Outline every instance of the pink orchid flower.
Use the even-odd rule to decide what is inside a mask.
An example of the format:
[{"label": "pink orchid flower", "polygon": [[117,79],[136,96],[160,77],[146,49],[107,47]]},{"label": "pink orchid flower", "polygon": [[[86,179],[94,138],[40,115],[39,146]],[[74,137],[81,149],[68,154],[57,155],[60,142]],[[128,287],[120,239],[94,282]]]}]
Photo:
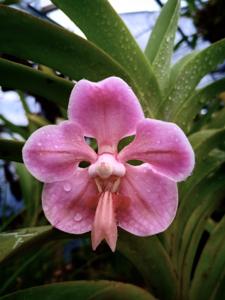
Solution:
[{"label": "pink orchid flower", "polygon": [[[171,223],[175,216],[178,203],[177,181],[181,181],[191,174],[194,166],[194,155],[191,145],[182,130],[176,124],[145,118],[138,100],[130,87],[122,79],[115,77],[111,77],[96,83],[85,80],[79,81],[72,91],[69,102],[68,113],[69,120],[57,125],[44,126],[33,133],[27,141],[23,149],[23,159],[26,166],[33,176],[45,183],[42,196],[43,209],[47,218],[54,227],[69,233],[79,234],[91,231],[92,246],[94,251],[104,238],[113,252],[115,251],[117,239],[117,226],[137,236],[148,236],[164,231]],[[120,140],[130,135],[135,135],[135,139],[118,153],[117,147]],[[97,154],[87,143],[85,137],[91,137],[96,139],[98,144],[98,150]],[[143,164],[136,166],[129,164],[129,160],[141,160]],[[79,165],[83,160],[90,163],[89,167],[82,169]]]}]

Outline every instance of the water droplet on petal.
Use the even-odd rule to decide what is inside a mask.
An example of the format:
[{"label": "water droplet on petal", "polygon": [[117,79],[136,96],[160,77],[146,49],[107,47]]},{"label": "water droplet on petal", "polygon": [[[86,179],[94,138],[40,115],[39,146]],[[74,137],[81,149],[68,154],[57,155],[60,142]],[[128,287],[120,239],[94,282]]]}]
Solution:
[{"label": "water droplet on petal", "polygon": [[67,182],[68,183],[65,183],[63,187],[64,189],[64,191],[69,192],[70,192],[72,188],[71,184]]},{"label": "water droplet on petal", "polygon": [[74,219],[77,223],[78,222],[82,220],[82,215],[80,213],[76,213],[74,217]]},{"label": "water droplet on petal", "polygon": [[42,143],[40,142],[38,142],[38,146],[42,146]]}]

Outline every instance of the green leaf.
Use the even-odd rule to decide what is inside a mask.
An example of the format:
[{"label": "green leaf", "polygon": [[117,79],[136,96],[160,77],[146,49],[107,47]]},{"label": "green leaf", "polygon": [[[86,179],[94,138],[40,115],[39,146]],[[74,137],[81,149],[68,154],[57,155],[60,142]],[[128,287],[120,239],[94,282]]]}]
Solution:
[{"label": "green leaf", "polygon": [[0,0],[0,4],[9,5],[16,4],[20,2],[22,0]]},{"label": "green leaf", "polygon": [[16,172],[19,178],[19,182],[25,206],[25,213],[23,219],[23,224],[27,226],[35,226],[38,218],[38,216],[41,210],[41,200],[42,184],[33,177],[27,170],[24,164],[18,163],[15,164],[16,170]]},{"label": "green leaf", "polygon": [[169,78],[170,76],[170,84],[168,85],[173,86],[176,82],[177,76],[179,75],[180,71],[189,60],[193,59],[193,57],[199,52],[194,51],[190,53],[183,57],[174,64],[171,68]]},{"label": "green leaf", "polygon": [[25,140],[28,136],[28,130],[27,132],[26,127],[20,126],[18,126],[14,124],[7,119],[1,114],[0,115],[0,121],[1,119],[4,123],[4,126],[12,132],[10,133],[17,133],[22,136]]},{"label": "green leaf", "polygon": [[[179,67],[179,72],[176,77],[176,80],[168,92],[168,95],[162,104],[160,109],[164,112],[164,116],[166,120],[173,121],[179,110],[180,112],[180,118],[179,122],[182,124],[182,115],[185,111],[187,107],[186,102],[201,79],[205,75],[216,68],[218,64],[223,62],[225,58],[225,39],[223,39],[209,46],[209,47],[194,55],[184,63],[180,69]],[[176,118],[177,121],[179,118]]]},{"label": "green leaf", "polygon": [[22,229],[16,230],[18,231],[4,233],[0,233],[0,241],[1,239],[0,248],[0,262],[1,262],[8,256],[13,252],[17,251],[17,248],[21,247],[24,243],[30,240],[39,235],[41,235],[46,232],[52,227],[49,226],[42,226],[38,227],[34,227]]},{"label": "green leaf", "polygon": [[133,285],[119,282],[107,281],[88,281],[66,282],[35,287],[16,292],[12,294],[4,296],[0,298],[2,300],[22,300],[26,299],[39,300],[39,299],[48,300],[52,299],[56,300],[60,300],[64,299],[71,300],[77,299],[82,300],[123,300],[125,299],[134,300],[138,299],[143,300],[154,300],[155,298],[150,294],[143,289]]},{"label": "green leaf", "polygon": [[91,43],[68,31],[58,26],[42,20],[17,10],[4,6],[0,6],[0,25],[1,29],[0,34],[0,52],[10,54],[20,58],[27,59],[46,65],[69,76],[73,79],[78,80],[84,78],[95,81],[99,80],[112,75],[116,75],[121,77],[131,84],[130,79],[120,65],[104,52]]},{"label": "green leaf", "polygon": [[223,108],[217,112],[213,114],[212,118],[208,124],[205,126],[208,128],[212,128],[210,129],[215,128],[213,129],[218,128],[218,129],[225,126],[225,108]]},{"label": "green leaf", "polygon": [[176,276],[172,265],[168,255],[157,236],[147,237],[143,238],[134,236],[123,231],[124,232],[120,232],[118,243],[118,248],[120,252],[132,262],[142,275],[144,279],[146,284],[149,288],[154,290],[157,298],[162,299],[175,299],[176,297],[177,287]]},{"label": "green leaf", "polygon": [[201,255],[200,259],[195,272],[190,291],[190,299],[216,299],[214,297],[219,286],[224,277],[225,273],[225,241],[224,236],[225,220],[225,216],[221,221],[220,221],[211,234],[209,239],[206,244]]},{"label": "green leaf", "polygon": [[168,83],[171,58],[173,53],[174,41],[177,28],[177,24],[179,15],[180,5],[180,0],[168,0],[165,5],[162,9],[158,19],[154,27],[147,45],[145,52],[146,55],[152,65],[154,71],[162,88]]},{"label": "green leaf", "polygon": [[200,131],[189,136],[189,139],[194,149],[196,155],[199,160],[201,160],[205,158],[212,149],[216,148],[223,143],[225,135],[225,128],[220,128],[222,129],[208,129]]},{"label": "green leaf", "polygon": [[37,128],[48,125],[50,125],[50,124],[47,119],[44,119],[46,118],[33,114],[29,113],[28,112],[27,117],[30,123],[32,123]]},{"label": "green leaf", "polygon": [[[225,79],[223,78],[208,85],[201,89],[195,91],[192,96],[187,99],[185,105],[185,111],[183,106],[181,106],[174,117],[173,121],[175,122],[187,132],[189,132],[193,123],[193,121],[196,116],[200,111],[200,110],[203,106],[208,104],[211,100],[211,102],[215,100],[219,94],[225,90]],[[225,124],[225,120],[222,125],[224,126]],[[223,126],[218,126],[221,127]]]},{"label": "green leaf", "polygon": [[22,148],[24,144],[23,142],[16,141],[14,140],[0,139],[0,159],[8,160],[9,161],[13,161],[22,162]]},{"label": "green leaf", "polygon": [[182,276],[182,287],[183,297],[188,293],[189,289],[189,285],[191,277],[191,273],[194,263],[194,261],[199,244],[201,238],[206,226],[207,221],[210,216],[213,212],[219,205],[224,198],[225,186],[224,187],[225,175],[223,170],[203,182],[198,188],[198,192],[192,193],[190,197],[195,198],[193,202],[197,203],[197,208],[193,212],[189,218],[187,222],[183,231],[182,238],[182,243],[179,249],[179,271]]},{"label": "green leaf", "polygon": [[179,193],[182,200],[183,202],[183,199],[188,199],[189,195],[198,184],[208,176],[217,170],[225,161],[225,152],[216,149],[210,152],[209,152],[207,156],[203,159],[198,160],[195,167],[193,174],[184,182],[180,185]]},{"label": "green leaf", "polygon": [[153,116],[159,104],[161,99],[159,87],[155,76],[147,59],[138,46],[136,42],[123,22],[110,5],[108,1],[100,0],[85,0],[81,1],[67,0],[54,0],[53,2],[69,16],[74,23],[78,25],[85,34],[88,40],[90,40],[106,52],[124,67],[134,81],[137,87],[135,90],[148,116]]},{"label": "green leaf", "polygon": [[172,254],[173,260],[176,262],[180,248],[181,243],[183,238],[183,231],[186,224],[190,216],[194,210],[198,206],[198,202],[195,197],[199,192],[199,184],[204,184],[206,177],[213,173],[217,171],[220,166],[224,161],[224,153],[216,151],[210,152],[214,149],[218,148],[219,145],[223,143],[225,136],[225,128],[218,130],[205,130],[194,134],[190,136],[190,140],[194,149],[196,156],[196,164],[193,175],[189,178],[186,182],[179,184],[179,197],[180,203],[177,215],[172,225],[169,229],[168,232],[170,236],[170,243],[171,247],[170,251]]},{"label": "green leaf", "polygon": [[[35,70],[31,68],[8,60],[0,58],[0,85],[7,88],[19,89],[23,91],[30,92],[31,94],[41,96],[65,108],[67,107],[69,97],[71,90],[73,87],[73,83],[69,81],[56,76],[46,74],[40,71]],[[0,10],[0,16],[1,14],[1,8]]]}]

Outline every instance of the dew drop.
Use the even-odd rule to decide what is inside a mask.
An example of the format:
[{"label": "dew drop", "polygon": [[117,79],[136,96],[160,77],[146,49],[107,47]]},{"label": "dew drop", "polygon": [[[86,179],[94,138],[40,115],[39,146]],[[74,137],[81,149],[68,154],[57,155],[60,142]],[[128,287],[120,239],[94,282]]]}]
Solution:
[{"label": "dew drop", "polygon": [[64,187],[64,191],[69,192],[70,192],[72,188],[70,183],[66,182],[68,183],[65,183],[63,189]]},{"label": "dew drop", "polygon": [[166,42],[170,42],[170,38],[169,35],[166,39]]},{"label": "dew drop", "polygon": [[80,213],[76,213],[78,214],[75,214],[74,219],[77,223],[78,222],[82,220],[82,215]]},{"label": "dew drop", "polygon": [[38,142],[38,146],[42,146],[42,143],[40,142]]}]

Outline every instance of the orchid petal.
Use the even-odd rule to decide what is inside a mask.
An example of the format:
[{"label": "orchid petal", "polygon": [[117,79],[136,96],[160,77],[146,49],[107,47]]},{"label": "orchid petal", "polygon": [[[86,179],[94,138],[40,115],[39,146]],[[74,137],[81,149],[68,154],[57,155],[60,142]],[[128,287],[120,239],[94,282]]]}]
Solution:
[{"label": "orchid petal", "polygon": [[119,141],[123,137],[135,134],[137,123],[144,118],[143,112],[137,98],[130,87],[121,79],[116,77],[111,77],[96,83],[86,80],[82,80],[77,83],[72,92],[70,98],[68,111],[69,119],[78,123],[79,123],[84,131],[85,136],[92,137],[97,139],[100,152],[114,152]]},{"label": "orchid petal", "polygon": [[90,180],[87,169],[78,168],[71,177],[64,181],[45,184],[42,196],[42,205],[46,217],[52,225],[60,230],[70,233],[79,234],[90,231],[94,220],[95,211],[97,204],[97,196],[98,192],[96,186],[92,180]]},{"label": "orchid petal", "polygon": [[23,160],[30,173],[39,180],[45,182],[52,182],[66,179],[67,177],[72,175],[77,164],[81,161],[87,161],[94,162],[97,156],[95,152],[86,144],[80,128],[77,124],[67,121],[66,121],[58,125],[50,125],[42,127],[33,133],[27,141],[23,149]]},{"label": "orchid petal", "polygon": [[127,165],[127,172],[125,176],[121,181],[121,185],[119,191],[120,194],[125,197],[129,197],[129,201],[124,205],[120,205],[117,211],[117,217],[118,225],[129,232],[139,236],[149,236],[166,230],[173,220],[177,209],[178,201],[178,196],[176,183],[173,181],[152,171],[151,167],[147,163],[139,166],[133,166]]},{"label": "orchid petal", "polygon": [[145,119],[138,124],[136,137],[132,143],[131,143],[120,152],[118,157],[121,162],[125,162],[131,160],[140,160],[150,164],[153,170],[176,181],[181,181],[191,174],[194,166],[194,153],[190,144],[187,138],[181,129],[176,124],[157,120]]}]

